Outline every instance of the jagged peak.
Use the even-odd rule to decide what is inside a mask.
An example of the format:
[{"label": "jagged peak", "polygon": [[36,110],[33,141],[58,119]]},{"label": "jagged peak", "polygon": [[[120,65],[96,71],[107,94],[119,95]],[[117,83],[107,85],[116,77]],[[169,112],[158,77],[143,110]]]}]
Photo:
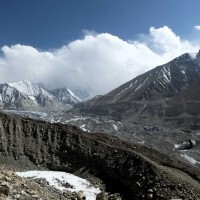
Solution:
[{"label": "jagged peak", "polygon": [[198,52],[194,52],[186,53],[180,56],[181,57],[185,57],[188,56],[186,57],[190,56],[188,57],[193,60],[198,59],[200,59],[200,49]]},{"label": "jagged peak", "polygon": [[[81,102],[82,100],[78,97],[66,86],[65,87],[52,90],[53,94],[55,95],[56,92],[63,93],[63,94],[58,94],[60,95],[56,94],[60,97],[58,98],[65,98],[63,97],[65,96],[69,96],[68,95],[75,99],[77,100],[75,101]],[[63,96],[61,95],[65,95]]]},{"label": "jagged peak", "polygon": [[[181,55],[178,57],[174,59],[180,61],[183,60],[192,60],[196,59],[196,53],[185,53]],[[170,61],[173,62],[173,61],[174,60]]]},{"label": "jagged peak", "polygon": [[200,50],[199,50],[196,56],[197,59],[200,59]]},{"label": "jagged peak", "polygon": [[188,55],[189,55],[192,60],[193,58],[193,60],[197,58],[198,53],[188,53]]},{"label": "jagged peak", "polygon": [[36,85],[27,79],[25,79],[17,82],[7,83],[12,86],[23,85]]},{"label": "jagged peak", "polygon": [[37,96],[40,92],[41,90],[39,86],[33,83],[27,79],[25,79],[23,80],[18,82],[12,83],[8,83],[9,86],[16,88],[16,89],[24,94],[32,96]]}]

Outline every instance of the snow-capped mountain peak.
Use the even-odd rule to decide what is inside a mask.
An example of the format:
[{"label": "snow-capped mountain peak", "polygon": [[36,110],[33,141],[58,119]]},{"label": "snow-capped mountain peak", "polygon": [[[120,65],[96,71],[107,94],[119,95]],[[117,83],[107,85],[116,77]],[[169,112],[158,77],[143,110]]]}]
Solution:
[{"label": "snow-capped mountain peak", "polygon": [[10,83],[0,84],[0,104],[1,108],[6,109],[17,109],[37,111],[45,111],[49,110],[54,111],[70,109],[71,107],[77,103],[81,102],[81,99],[76,96],[71,90],[66,87],[61,89],[57,89],[56,88],[55,93],[47,90],[39,84],[37,84],[33,83],[26,79],[25,80],[14,83]]},{"label": "snow-capped mountain peak", "polygon": [[80,101],[83,101],[78,97],[68,88],[67,89],[70,94],[71,95],[75,98]]},{"label": "snow-capped mountain peak", "polygon": [[191,58],[191,59],[195,60],[197,56],[198,53],[188,53],[188,54]]},{"label": "snow-capped mountain peak", "polygon": [[200,80],[200,51],[197,53],[186,53],[182,55],[163,65],[157,67],[143,74],[136,77],[130,81],[124,84],[105,95],[95,100],[96,99],[86,102],[89,105],[94,105],[96,106],[101,105],[105,105],[121,103],[127,102],[131,103],[137,101],[143,100],[150,101],[160,100],[166,98],[170,98],[177,95],[182,91],[189,87],[195,82]]},{"label": "snow-capped mountain peak", "polygon": [[41,90],[41,88],[37,85],[33,83],[26,79],[25,80],[14,83],[8,83],[9,86],[13,87],[22,93],[26,95],[32,96],[36,96],[40,94]]},{"label": "snow-capped mountain peak", "polygon": [[82,101],[82,100],[73,93],[68,87],[64,87],[64,88],[55,89],[51,91],[52,94],[58,98],[61,102],[66,103],[68,102],[69,103],[72,105],[74,105]]}]

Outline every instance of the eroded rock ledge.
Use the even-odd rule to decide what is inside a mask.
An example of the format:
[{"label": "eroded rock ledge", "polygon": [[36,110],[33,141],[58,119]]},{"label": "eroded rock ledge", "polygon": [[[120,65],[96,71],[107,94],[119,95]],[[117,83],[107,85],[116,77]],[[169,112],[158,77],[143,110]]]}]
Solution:
[{"label": "eroded rock ledge", "polygon": [[[103,134],[92,134],[86,133],[74,126],[63,125],[59,124],[52,124],[44,122],[27,119],[23,119],[8,115],[0,112],[0,145],[1,161],[5,163],[7,158],[13,158],[17,161],[25,157],[34,164],[45,167],[52,170],[60,170],[69,172],[73,172],[83,167],[104,180],[109,191],[121,193],[125,199],[168,199],[172,198],[195,199],[200,199],[200,183],[184,172],[190,172],[187,168],[183,171],[179,170],[185,168],[179,163],[171,160],[167,157],[155,151],[138,146],[134,146],[113,137],[109,137]],[[198,170],[194,176],[198,177]],[[192,175],[192,172],[188,174]]]}]

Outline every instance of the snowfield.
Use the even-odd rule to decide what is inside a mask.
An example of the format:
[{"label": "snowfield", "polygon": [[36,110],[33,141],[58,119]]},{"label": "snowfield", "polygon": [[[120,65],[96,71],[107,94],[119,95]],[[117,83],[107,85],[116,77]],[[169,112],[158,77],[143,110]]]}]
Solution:
[{"label": "snowfield", "polygon": [[[96,200],[96,195],[100,193],[101,192],[99,188],[96,188],[91,185],[87,180],[81,178],[69,173],[54,171],[27,171],[25,172],[16,172],[17,175],[21,177],[30,178],[34,178],[32,179],[39,178],[44,178],[49,184],[49,185],[54,187],[57,189],[62,190],[60,191],[66,190],[74,192],[83,191],[84,194],[87,200]],[[64,187],[59,183],[61,182],[66,182],[72,185],[74,187],[72,188],[68,188]]]}]

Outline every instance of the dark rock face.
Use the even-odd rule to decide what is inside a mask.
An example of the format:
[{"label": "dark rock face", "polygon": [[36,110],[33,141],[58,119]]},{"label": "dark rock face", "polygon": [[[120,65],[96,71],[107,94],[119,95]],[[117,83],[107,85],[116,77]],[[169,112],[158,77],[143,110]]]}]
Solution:
[{"label": "dark rock face", "polygon": [[[119,192],[124,195],[124,199],[147,199],[147,196],[151,196],[155,199],[169,199],[169,197],[181,197],[184,191],[184,197],[187,199],[191,198],[196,199],[200,198],[200,188],[199,183],[184,173],[175,168],[183,169],[180,163],[172,161],[166,156],[148,148],[137,146],[133,146],[114,137],[110,137],[103,134],[91,134],[83,132],[77,127],[58,124],[51,124],[43,122],[25,119],[17,118],[1,113],[0,114],[0,137],[1,135],[0,148],[1,156],[7,157],[13,157],[16,161],[22,157],[26,157],[35,164],[55,170],[62,170],[72,172],[82,167],[84,167],[103,179],[109,189],[115,192]],[[191,189],[195,192],[191,194]],[[150,188],[152,193],[148,192]]]}]

